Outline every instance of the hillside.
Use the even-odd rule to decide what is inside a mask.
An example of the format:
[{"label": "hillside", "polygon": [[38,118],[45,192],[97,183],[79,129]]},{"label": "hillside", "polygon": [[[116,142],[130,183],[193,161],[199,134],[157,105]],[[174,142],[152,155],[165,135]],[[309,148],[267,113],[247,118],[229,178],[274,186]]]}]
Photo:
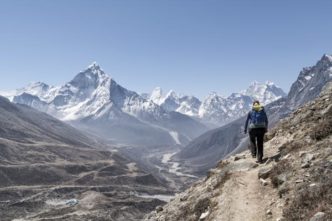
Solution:
[{"label": "hillside", "polygon": [[147,173],[138,165],[120,154],[111,147],[91,138],[74,128],[44,113],[35,110],[27,106],[14,104],[0,96],[0,217],[0,221],[19,220],[123,220],[132,220],[140,218],[156,206],[165,203],[160,200],[146,197],[155,194],[169,194],[167,188],[153,176]]},{"label": "hillside", "polygon": [[251,221],[266,220],[285,220],[289,221],[302,220],[332,220],[332,214],[332,172],[332,103],[332,83],[328,83],[319,98],[294,111],[291,115],[283,120],[272,130],[267,135],[267,141],[265,145],[265,164],[256,164],[247,151],[219,162],[218,166],[210,171],[206,178],[198,182],[186,191],[180,194],[168,204],[163,207],[158,207],[156,211],[146,216],[145,220],[150,221],[182,220],[186,221],[203,220],[207,221],[218,220],[230,220],[234,221],[241,220]]}]

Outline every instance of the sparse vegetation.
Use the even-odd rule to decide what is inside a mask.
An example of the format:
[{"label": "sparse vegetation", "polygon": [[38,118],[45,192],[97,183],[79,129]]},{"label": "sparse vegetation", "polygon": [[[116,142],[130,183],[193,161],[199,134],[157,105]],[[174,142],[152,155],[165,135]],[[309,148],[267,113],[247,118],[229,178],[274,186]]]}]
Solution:
[{"label": "sparse vegetation", "polygon": [[305,146],[305,144],[303,140],[296,140],[294,141],[288,142],[281,146],[279,149],[281,151],[281,155],[285,156],[286,155],[291,152],[297,151]]},{"label": "sparse vegetation", "polygon": [[321,163],[321,165],[310,170],[313,174],[312,183],[315,184],[311,186],[307,183],[303,184],[294,191],[294,198],[291,203],[284,211],[284,216],[287,220],[292,221],[309,220],[315,213],[319,212],[323,212],[327,215],[323,220],[332,220],[332,182],[332,164],[325,161]]},{"label": "sparse vegetation", "polygon": [[311,138],[319,141],[332,134],[332,115],[331,118],[320,122],[319,124],[315,126],[312,132],[311,137]]},{"label": "sparse vegetation", "polygon": [[281,178],[279,177],[283,174],[285,174],[291,169],[291,165],[289,161],[289,160],[285,159],[287,160],[282,160],[273,167],[270,174],[271,181],[274,187],[278,187],[279,186],[283,183]]},{"label": "sparse vegetation", "polygon": [[200,215],[205,212],[210,205],[211,202],[209,198],[202,198],[204,199],[200,199],[196,205],[195,204],[194,211],[197,218],[198,216],[198,219]]}]

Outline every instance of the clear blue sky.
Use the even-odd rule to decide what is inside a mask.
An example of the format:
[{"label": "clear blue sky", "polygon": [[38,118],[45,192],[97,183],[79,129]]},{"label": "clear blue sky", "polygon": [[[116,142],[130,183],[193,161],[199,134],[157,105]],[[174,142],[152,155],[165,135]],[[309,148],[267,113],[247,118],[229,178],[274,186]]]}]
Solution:
[{"label": "clear blue sky", "polygon": [[326,0],[282,0],[278,1],[254,0],[231,0],[227,1],[213,0],[104,0],[0,0],[0,90],[13,89],[23,86],[32,81],[41,81],[54,85],[61,84],[70,80],[93,61],[97,61],[117,82],[129,89],[139,92],[147,92],[157,86],[203,97],[213,90],[223,95],[245,89],[252,80],[260,81],[271,80],[287,91],[290,85],[296,78],[302,67],[312,65],[325,53],[332,53],[332,28],[331,23],[332,1]]}]

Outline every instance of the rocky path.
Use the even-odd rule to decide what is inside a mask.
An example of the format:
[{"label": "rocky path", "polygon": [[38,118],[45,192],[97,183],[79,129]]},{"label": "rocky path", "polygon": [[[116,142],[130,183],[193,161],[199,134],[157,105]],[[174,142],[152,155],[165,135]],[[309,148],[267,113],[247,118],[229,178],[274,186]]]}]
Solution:
[{"label": "rocky path", "polygon": [[[278,220],[282,212],[280,206],[282,202],[278,199],[277,189],[273,188],[269,180],[260,180],[258,177],[259,171],[269,168],[270,164],[255,164],[255,159],[252,159],[249,154],[245,154],[239,157],[242,158],[233,162],[232,163],[231,176],[224,184],[221,190],[222,192],[220,196],[216,199],[219,209],[212,213],[209,220],[226,220],[239,221]],[[274,148],[270,148],[266,153],[266,157],[270,157],[274,155],[276,150]]]},{"label": "rocky path", "polygon": [[232,177],[225,184],[223,188],[223,193],[218,199],[220,207],[225,209],[223,211],[219,211],[216,216],[222,220],[242,221],[244,220],[251,221],[264,220],[265,212],[265,208],[268,203],[264,196],[264,189],[265,189],[257,178],[258,169],[244,172],[238,172],[234,173]]}]

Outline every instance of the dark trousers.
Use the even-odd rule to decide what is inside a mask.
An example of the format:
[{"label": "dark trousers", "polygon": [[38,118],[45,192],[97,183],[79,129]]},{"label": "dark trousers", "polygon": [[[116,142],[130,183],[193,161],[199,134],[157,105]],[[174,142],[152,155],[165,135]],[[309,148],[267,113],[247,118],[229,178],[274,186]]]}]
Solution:
[{"label": "dark trousers", "polygon": [[250,140],[251,144],[250,146],[252,155],[257,155],[257,160],[260,161],[263,159],[263,146],[264,140],[265,128],[254,128],[249,131]]}]

